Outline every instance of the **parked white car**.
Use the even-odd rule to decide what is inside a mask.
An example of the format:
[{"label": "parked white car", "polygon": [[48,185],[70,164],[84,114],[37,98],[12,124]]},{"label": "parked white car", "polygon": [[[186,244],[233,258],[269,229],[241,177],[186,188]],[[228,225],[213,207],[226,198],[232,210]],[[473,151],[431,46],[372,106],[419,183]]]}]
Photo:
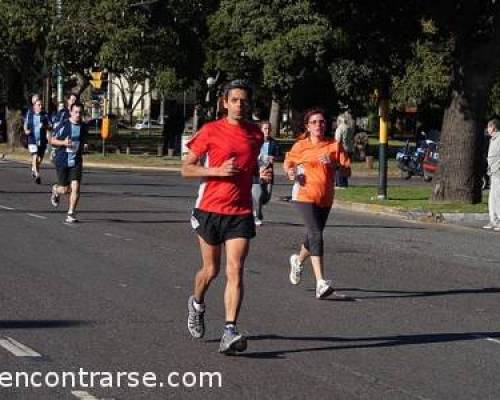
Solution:
[{"label": "parked white car", "polygon": [[138,130],[147,129],[161,129],[164,127],[156,121],[152,121],[148,119],[143,119],[145,120],[138,120],[134,127],[134,128]]}]

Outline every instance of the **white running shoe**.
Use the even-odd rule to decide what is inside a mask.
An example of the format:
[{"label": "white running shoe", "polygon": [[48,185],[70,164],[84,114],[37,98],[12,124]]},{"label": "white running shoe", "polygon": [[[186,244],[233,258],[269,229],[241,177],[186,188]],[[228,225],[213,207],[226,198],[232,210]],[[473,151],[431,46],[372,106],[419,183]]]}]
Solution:
[{"label": "white running shoe", "polygon": [[78,221],[74,213],[68,213],[66,219],[65,218],[65,223],[72,224],[78,222]]},{"label": "white running shoe", "polygon": [[299,259],[299,255],[295,254],[291,255],[289,260],[290,268],[290,273],[289,277],[290,281],[293,285],[297,285],[299,284],[301,280],[301,276],[303,268],[303,264],[300,263]]},{"label": "white running shoe", "polygon": [[57,186],[58,185],[54,185],[52,186],[51,203],[53,207],[58,207],[60,201],[60,197],[56,190]]},{"label": "white running shoe", "polygon": [[261,226],[263,225],[263,221],[260,219],[256,217],[255,216],[254,221],[256,226]]},{"label": "white running shoe", "polygon": [[483,226],[483,230],[484,229],[490,230],[495,228],[496,226],[496,225],[490,222],[491,223],[486,224],[488,225]]},{"label": "white running shoe", "polygon": [[334,289],[332,286],[332,281],[330,280],[319,280],[317,281],[316,290],[316,298],[319,299],[323,299],[334,293]]}]

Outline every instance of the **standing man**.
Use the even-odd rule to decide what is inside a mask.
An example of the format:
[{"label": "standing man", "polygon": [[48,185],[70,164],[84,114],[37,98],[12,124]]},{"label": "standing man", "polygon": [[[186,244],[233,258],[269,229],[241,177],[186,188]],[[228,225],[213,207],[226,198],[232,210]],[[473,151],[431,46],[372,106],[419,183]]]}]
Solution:
[{"label": "standing man", "polygon": [[59,206],[60,199],[60,195],[65,194],[69,195],[69,204],[67,216],[65,220],[66,223],[77,223],[76,210],[80,195],[80,186],[82,174],[82,148],[87,136],[87,126],[82,122],[83,110],[83,105],[76,103],[71,106],[69,119],[61,124],[55,132],[51,142],[56,148],[55,155],[55,163],[57,174],[58,183],[52,186],[51,204],[55,207]]},{"label": "standing man", "polygon": [[[348,112],[346,112],[338,116],[337,121],[337,127],[335,131],[335,141],[341,144],[344,150],[347,154],[350,160],[352,160],[354,149],[354,129],[352,121],[352,118]],[[343,189],[348,188],[348,177],[339,170],[336,174],[336,188]]]},{"label": "standing man", "polygon": [[[224,298],[226,321],[218,352],[229,354],[246,350],[247,344],[246,338],[238,332],[236,324],[243,297],[243,274],[244,262],[249,250],[250,239],[255,236],[255,226],[252,211],[252,202],[251,189],[254,176],[258,173],[257,160],[263,140],[262,132],[256,125],[246,122],[245,117],[249,114],[252,90],[243,80],[234,80],[224,87],[223,105],[228,115],[214,122],[206,123],[188,143],[189,152],[183,164],[182,173],[183,177],[201,177],[202,181],[197,201],[191,219],[191,225],[197,231],[202,258],[202,265],[195,278],[193,295],[188,298],[188,330],[193,337],[202,338],[205,332],[204,319],[205,308],[204,297],[210,283],[218,274],[220,269],[222,245],[224,245],[226,254],[226,284]],[[259,177],[270,182],[272,176],[271,170],[262,170]],[[204,165],[200,165],[201,157],[206,157]]]},{"label": "standing man", "polygon": [[487,127],[487,131],[491,138],[490,140],[487,159],[488,167],[488,174],[490,177],[490,188],[488,204],[489,208],[489,214],[490,222],[482,228],[487,229],[492,229],[496,231],[500,231],[500,136],[500,120],[496,118],[489,121]]},{"label": "standing man", "polygon": [[28,150],[31,155],[31,174],[37,184],[41,184],[40,170],[40,166],[47,148],[48,140],[48,132],[51,128],[51,125],[49,117],[45,111],[43,111],[43,103],[37,94],[32,97],[32,109],[28,111],[25,119],[24,128],[25,135],[27,135],[28,143]]}]

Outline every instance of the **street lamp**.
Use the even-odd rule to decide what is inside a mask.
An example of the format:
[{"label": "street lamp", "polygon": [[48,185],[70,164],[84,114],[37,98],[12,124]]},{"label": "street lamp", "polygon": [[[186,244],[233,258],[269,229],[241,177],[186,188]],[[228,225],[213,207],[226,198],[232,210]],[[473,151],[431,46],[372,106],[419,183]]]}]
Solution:
[{"label": "street lamp", "polygon": [[207,92],[205,100],[208,110],[208,115],[209,119],[215,119],[216,115],[215,115],[217,110],[213,110],[213,106],[210,95],[216,86],[219,78],[220,76],[220,71],[218,71],[215,77],[208,77],[206,81],[207,85]]},{"label": "street lamp", "polygon": [[[57,60],[56,69],[56,73],[57,95],[57,104],[59,104],[64,101],[64,83],[62,71],[60,62],[61,61]],[[62,18],[62,0],[57,0],[56,5],[56,12],[57,18],[58,24]]]}]

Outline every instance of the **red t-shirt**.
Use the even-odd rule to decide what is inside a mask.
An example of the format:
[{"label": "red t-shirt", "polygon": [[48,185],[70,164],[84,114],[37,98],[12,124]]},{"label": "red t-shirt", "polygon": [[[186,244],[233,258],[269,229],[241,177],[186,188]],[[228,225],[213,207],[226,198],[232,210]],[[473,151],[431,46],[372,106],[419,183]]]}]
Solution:
[{"label": "red t-shirt", "polygon": [[206,177],[202,179],[197,200],[195,207],[201,210],[226,215],[244,215],[252,212],[252,202],[251,189],[254,176],[257,170],[257,159],[263,140],[263,135],[258,126],[245,122],[238,125],[233,125],[224,118],[205,124],[187,144],[188,148],[199,157],[206,155],[205,167],[217,167],[222,165],[224,161],[234,157],[237,167],[242,171],[238,174],[230,177]]}]

